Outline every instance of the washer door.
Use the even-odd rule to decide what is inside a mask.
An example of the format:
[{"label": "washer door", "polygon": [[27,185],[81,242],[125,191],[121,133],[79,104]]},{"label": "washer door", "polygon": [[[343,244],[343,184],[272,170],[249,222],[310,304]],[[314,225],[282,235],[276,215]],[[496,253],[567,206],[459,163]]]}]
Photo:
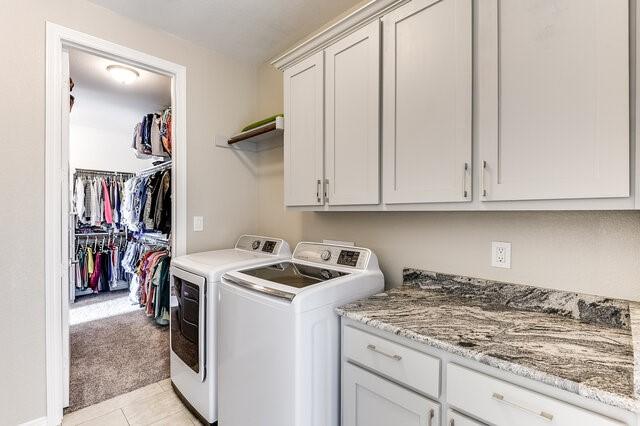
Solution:
[{"label": "washer door", "polygon": [[205,340],[206,312],[206,280],[202,277],[172,266],[171,275],[173,293],[171,299],[171,335],[170,339],[172,351],[190,368],[199,375],[201,381],[205,381],[205,352],[206,344]]}]

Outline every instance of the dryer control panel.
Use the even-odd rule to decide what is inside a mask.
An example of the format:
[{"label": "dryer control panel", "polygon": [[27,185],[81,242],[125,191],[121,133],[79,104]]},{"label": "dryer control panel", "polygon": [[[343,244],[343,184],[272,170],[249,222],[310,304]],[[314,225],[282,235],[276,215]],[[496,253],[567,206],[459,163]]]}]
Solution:
[{"label": "dryer control panel", "polygon": [[370,249],[350,246],[344,246],[329,244],[302,242],[297,245],[292,258],[315,263],[322,265],[332,265],[363,270],[367,268],[371,254]]},{"label": "dryer control panel", "polygon": [[237,249],[266,254],[277,255],[281,254],[283,247],[286,243],[282,239],[250,235],[243,235],[238,240],[235,247]]}]

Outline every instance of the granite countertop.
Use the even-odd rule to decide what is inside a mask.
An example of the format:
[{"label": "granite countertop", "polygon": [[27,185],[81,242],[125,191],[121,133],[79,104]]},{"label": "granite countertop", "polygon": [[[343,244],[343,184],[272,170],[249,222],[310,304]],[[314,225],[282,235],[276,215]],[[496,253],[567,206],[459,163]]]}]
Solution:
[{"label": "granite countertop", "polygon": [[411,269],[405,269],[403,286],[339,308],[337,314],[388,332],[525,377],[536,380],[613,406],[640,413],[640,374],[640,304],[632,302],[526,286],[442,274]]}]

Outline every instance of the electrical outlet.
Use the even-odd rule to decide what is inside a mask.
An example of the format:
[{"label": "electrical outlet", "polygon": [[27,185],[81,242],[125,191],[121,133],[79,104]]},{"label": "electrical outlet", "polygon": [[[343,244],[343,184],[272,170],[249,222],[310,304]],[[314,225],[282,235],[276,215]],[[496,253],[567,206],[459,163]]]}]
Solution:
[{"label": "electrical outlet", "polygon": [[502,242],[492,241],[492,259],[491,264],[493,267],[504,268],[511,268],[511,243],[507,242]]},{"label": "electrical outlet", "polygon": [[203,216],[194,216],[193,219],[193,230],[194,232],[198,232],[203,231],[203,225],[204,227],[203,220]]}]

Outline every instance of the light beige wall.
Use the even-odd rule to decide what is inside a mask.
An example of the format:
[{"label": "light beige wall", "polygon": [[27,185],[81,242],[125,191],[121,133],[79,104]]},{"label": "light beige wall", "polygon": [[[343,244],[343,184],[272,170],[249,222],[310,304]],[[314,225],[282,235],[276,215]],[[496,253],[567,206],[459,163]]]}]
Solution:
[{"label": "light beige wall", "polygon": [[[372,248],[377,254],[386,279],[387,288],[400,285],[402,268],[408,266],[437,271],[621,298],[640,300],[640,212],[458,212],[370,212],[336,213],[290,212],[283,207],[283,156],[282,149],[260,153],[259,211],[259,230],[262,234],[282,236],[294,245],[297,241],[331,239],[353,241],[359,245]],[[507,241],[512,243],[512,269],[499,269],[490,267],[490,241]],[[281,73],[264,65],[260,70],[260,83],[267,82],[271,92],[278,81],[282,88]],[[271,96],[271,110],[281,110],[281,98]],[[260,103],[264,109],[270,100],[261,99]]]},{"label": "light beige wall", "polygon": [[187,66],[188,216],[205,215],[205,233],[188,233],[188,249],[192,251],[231,245],[239,233],[255,231],[257,188],[255,178],[255,157],[214,148],[213,138],[216,133],[230,134],[256,116],[257,75],[255,67],[239,63],[162,32],[150,29],[83,0],[27,0],[3,2],[0,8],[0,48],[3,52],[0,70],[0,114],[2,125],[0,133],[0,155],[4,163],[0,170],[0,247],[2,295],[0,338],[4,348],[0,353],[0,425],[13,425],[46,415],[45,384],[44,200],[45,62],[45,21],[48,20]]}]

